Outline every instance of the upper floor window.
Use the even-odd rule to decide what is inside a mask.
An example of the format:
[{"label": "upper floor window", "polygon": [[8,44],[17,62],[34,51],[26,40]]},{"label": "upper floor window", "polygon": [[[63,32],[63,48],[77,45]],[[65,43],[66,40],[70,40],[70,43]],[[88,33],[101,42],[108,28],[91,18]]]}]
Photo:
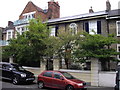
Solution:
[{"label": "upper floor window", "polygon": [[[97,34],[101,34],[101,21],[91,20],[92,21],[86,22],[83,24],[83,26],[87,33],[88,32],[89,34],[94,34],[94,32]],[[94,31],[94,32],[93,31]]]},{"label": "upper floor window", "polygon": [[25,20],[26,19],[31,19],[35,18],[35,11],[33,12],[31,12],[23,14]]},{"label": "upper floor window", "polygon": [[55,36],[55,27],[51,27],[51,31],[50,36]]},{"label": "upper floor window", "polygon": [[9,30],[8,29],[7,34],[6,40],[11,40],[9,39],[13,38],[14,34],[14,31],[13,30]]},{"label": "upper floor window", "polygon": [[50,36],[57,36],[58,34],[58,25],[54,26],[49,27],[51,31],[50,34]]},{"label": "upper floor window", "polygon": [[[17,32],[21,35],[26,31],[28,31],[27,25],[19,25],[21,26],[17,26],[15,27]],[[16,32],[16,34],[17,34],[17,33]]]},{"label": "upper floor window", "polygon": [[116,24],[117,32],[117,36],[120,36],[120,21],[117,21]]},{"label": "upper floor window", "polygon": [[[120,52],[120,44],[117,44],[117,52]],[[118,60],[120,60],[120,55],[117,56]]]},{"label": "upper floor window", "polygon": [[77,34],[77,30],[78,28],[76,23],[71,23],[69,26],[69,27],[71,31],[72,36],[73,35]]}]

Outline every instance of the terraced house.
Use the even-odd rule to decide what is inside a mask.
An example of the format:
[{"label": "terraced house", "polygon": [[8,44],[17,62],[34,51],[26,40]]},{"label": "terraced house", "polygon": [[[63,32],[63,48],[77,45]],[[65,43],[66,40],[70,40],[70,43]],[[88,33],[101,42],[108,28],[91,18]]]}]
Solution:
[{"label": "terraced house", "polygon": [[[53,36],[57,36],[60,30],[61,31],[67,31],[72,30],[71,34],[77,34],[75,33],[84,31],[88,32],[90,34],[95,34],[91,31],[93,30],[98,34],[100,34],[107,37],[109,33],[110,34],[114,34],[116,39],[117,38],[120,42],[120,9],[112,10],[111,7],[109,0],[106,1],[106,9],[102,11],[95,12],[92,8],[92,6],[89,10],[89,13],[76,15],[75,16],[61,17],[60,19],[60,7],[58,3],[59,2],[54,2],[54,0],[52,0],[48,2],[48,9],[44,10],[38,7],[31,2],[32,1],[28,2],[28,3],[23,11],[20,15],[18,20],[12,23],[13,22],[9,22],[8,27],[4,29],[3,34],[4,40],[8,40],[11,38],[16,37],[16,35],[15,30],[21,34],[25,31],[28,30],[25,26],[29,24],[28,20],[34,18],[36,18],[40,15],[43,21],[46,21],[47,19],[48,27],[52,27],[51,30],[51,35]],[[119,63],[111,61],[106,63],[102,62],[90,61],[86,63],[86,65],[90,65],[91,63],[91,68],[92,66],[93,70],[89,71],[76,71],[74,72],[70,71],[70,73],[74,74],[79,78],[91,83],[91,85],[96,86],[114,86],[115,84],[115,72],[98,72],[100,71],[104,71],[104,68],[101,66],[104,64],[108,67],[109,67],[111,71],[114,71],[116,69],[116,65]],[[59,62],[56,60],[53,64],[55,70],[60,70]],[[116,49],[116,51],[120,52],[120,43],[116,44],[111,46]],[[120,55],[119,55],[115,57],[120,60]],[[93,65],[97,62],[98,66]],[[97,67],[97,70],[94,70],[94,66],[95,67]],[[62,64],[64,64],[64,60],[62,60]],[[44,67],[40,67],[44,69],[45,66],[41,65]],[[109,78],[111,78],[110,80],[109,82]]]},{"label": "terraced house", "polygon": [[[90,34],[95,34],[91,31],[93,30],[98,34],[100,34],[107,37],[109,33],[110,34],[114,34],[116,39],[117,38],[120,42],[120,9],[112,10],[111,9],[111,5],[109,1],[110,0],[107,0],[106,3],[106,9],[102,11],[94,12],[94,11],[91,6],[90,10],[89,8],[89,13],[83,14],[72,16],[59,18],[53,19],[48,20],[48,26],[52,27],[53,32],[55,32],[54,35],[55,36],[57,36],[57,33],[61,31],[68,31],[72,30],[71,34],[77,34],[75,33],[84,31],[88,32]],[[73,74],[74,74],[80,78],[82,77],[82,79],[86,81],[91,82],[91,85],[96,86],[114,86],[115,84],[115,72],[108,72],[104,73],[100,71],[106,71],[104,67],[104,64],[108,69],[109,67],[110,71],[115,71],[116,67],[116,64],[117,66],[118,62],[111,61],[105,62],[107,63],[103,62],[97,61],[99,62],[93,61],[89,61],[91,62],[87,62],[86,65],[91,65],[90,68],[91,66],[93,70],[90,71],[92,72],[84,72],[84,74],[78,75],[80,74],[75,74],[74,70],[73,72],[69,71]],[[120,52],[120,43],[110,46],[114,48],[116,49],[116,51]],[[120,59],[120,55],[117,55],[116,57],[119,61]],[[64,64],[64,60],[62,60],[62,64]],[[95,62],[97,64],[98,66],[95,66]],[[96,71],[93,69],[97,68],[97,70]],[[109,79],[109,78],[111,78],[110,82]],[[60,66],[55,66],[58,67]],[[56,63],[55,65],[57,65]],[[114,82],[111,82],[112,81]]]}]

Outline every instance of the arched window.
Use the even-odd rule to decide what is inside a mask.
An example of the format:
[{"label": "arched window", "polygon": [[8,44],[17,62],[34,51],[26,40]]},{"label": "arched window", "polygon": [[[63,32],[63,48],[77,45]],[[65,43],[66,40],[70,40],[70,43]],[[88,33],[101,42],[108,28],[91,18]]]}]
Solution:
[{"label": "arched window", "polygon": [[70,31],[71,29],[71,34],[73,35],[77,34],[77,31],[78,27],[76,23],[72,23],[69,25]]}]

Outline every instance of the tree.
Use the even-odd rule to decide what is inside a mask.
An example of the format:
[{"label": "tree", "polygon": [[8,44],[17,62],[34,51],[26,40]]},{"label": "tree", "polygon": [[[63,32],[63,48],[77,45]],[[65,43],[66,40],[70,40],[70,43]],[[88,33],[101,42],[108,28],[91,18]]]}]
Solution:
[{"label": "tree", "polygon": [[45,40],[49,37],[49,30],[47,28],[46,24],[43,24],[40,19],[33,19],[31,20],[30,21],[28,27],[28,31],[25,32],[21,35],[19,35],[18,33],[17,38],[12,39],[9,41],[9,45],[4,48],[3,52],[5,56],[9,56],[10,58],[10,56],[14,57],[16,63],[17,62],[21,64],[25,64],[25,65],[30,63],[31,66],[31,61],[33,66],[34,64],[32,63],[42,60],[44,55],[45,55],[45,51],[47,47],[46,48],[46,44]]},{"label": "tree", "polygon": [[118,42],[117,39],[115,39],[113,35],[108,35],[108,37],[103,36],[99,34],[95,34],[93,35],[86,33],[81,34],[83,35],[79,35],[80,38],[76,40],[76,45],[78,46],[76,50],[75,49],[74,54],[78,61],[79,60],[86,62],[84,61],[91,58],[97,58],[103,60],[104,60],[104,64],[108,59],[108,62],[111,58],[112,60],[114,59],[114,55],[116,55],[120,54],[120,53],[119,53],[114,49],[110,46],[113,44],[116,44]]},{"label": "tree", "polygon": [[60,33],[59,34],[58,36],[61,42],[61,48],[60,46],[58,54],[60,58],[61,57],[62,60],[62,56],[65,60],[66,67],[67,69],[70,68],[72,60],[72,53],[75,45],[76,35],[72,35],[72,33],[68,31]]}]

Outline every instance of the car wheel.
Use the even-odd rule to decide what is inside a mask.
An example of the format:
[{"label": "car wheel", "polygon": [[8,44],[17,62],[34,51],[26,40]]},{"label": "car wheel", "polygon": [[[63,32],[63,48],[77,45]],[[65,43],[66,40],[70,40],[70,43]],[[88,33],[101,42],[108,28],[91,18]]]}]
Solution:
[{"label": "car wheel", "polygon": [[66,88],[66,90],[74,90],[74,87],[72,85],[68,85]]},{"label": "car wheel", "polygon": [[40,89],[44,88],[44,84],[41,80],[39,83],[38,81],[38,88]]},{"label": "car wheel", "polygon": [[13,84],[16,85],[20,82],[19,81],[17,77],[14,77],[12,81]]}]

